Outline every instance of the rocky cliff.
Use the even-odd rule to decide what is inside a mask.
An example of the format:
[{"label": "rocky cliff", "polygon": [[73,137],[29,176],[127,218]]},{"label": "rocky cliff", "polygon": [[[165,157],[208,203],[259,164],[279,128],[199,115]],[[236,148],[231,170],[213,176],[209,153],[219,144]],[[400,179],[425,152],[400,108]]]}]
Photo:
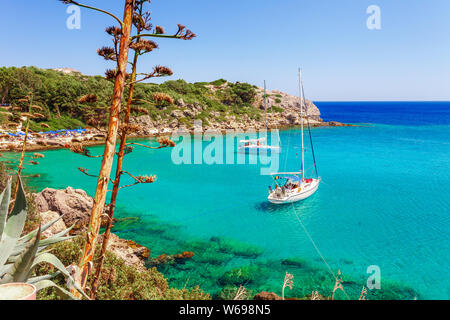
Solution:
[{"label": "rocky cliff", "polygon": [[[193,122],[201,119],[203,131],[224,131],[228,129],[233,129],[239,131],[257,130],[264,129],[265,123],[264,88],[254,86],[253,89],[255,93],[251,105],[247,107],[246,112],[230,112],[219,110],[213,110],[206,104],[199,102],[185,102],[183,98],[176,99],[173,106],[170,110],[169,116],[165,118],[160,116],[155,119],[148,115],[144,115],[132,117],[131,122],[139,126],[142,129],[136,133],[142,136],[158,134],[170,133],[180,128],[189,131],[193,131]],[[298,97],[276,90],[266,91],[267,117],[267,123],[268,129],[283,128],[300,125],[300,105]],[[306,100],[303,109],[305,119],[309,120],[311,126],[315,126],[338,125],[338,123],[331,123],[323,122],[320,116],[320,111],[312,101]],[[215,97],[228,88],[229,83],[227,82],[218,86],[210,84],[205,86],[208,91],[204,94],[210,97]]]}]

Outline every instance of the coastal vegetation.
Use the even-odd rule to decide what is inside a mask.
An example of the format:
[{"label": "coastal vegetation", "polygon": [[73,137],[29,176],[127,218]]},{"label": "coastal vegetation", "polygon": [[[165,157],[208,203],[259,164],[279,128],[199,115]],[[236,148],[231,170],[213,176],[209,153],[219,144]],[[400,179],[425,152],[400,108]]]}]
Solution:
[{"label": "coastal vegetation", "polygon": [[[25,137],[17,171],[18,175],[15,186],[18,195],[11,213],[7,221],[11,181],[3,175],[7,182],[1,198],[1,221],[6,221],[5,232],[13,231],[13,241],[2,246],[0,283],[19,281],[37,283],[40,299],[75,298],[106,299],[189,299],[204,300],[212,297],[198,286],[205,278],[214,279],[215,286],[211,291],[214,299],[252,299],[257,296],[279,298],[275,293],[254,295],[260,290],[268,287],[267,279],[275,277],[282,299],[287,299],[287,295],[298,298],[329,299],[318,293],[331,293],[330,299],[337,299],[340,292],[344,292],[344,284],[353,296],[360,291],[361,278],[343,281],[339,273],[333,288],[327,270],[297,258],[271,261],[260,259],[263,252],[261,248],[217,237],[192,243],[182,242],[180,235],[168,237],[171,241],[191,250],[175,255],[162,254],[156,258],[146,257],[146,270],[139,270],[108,249],[108,244],[118,192],[121,188],[155,182],[156,176],[136,175],[122,170],[123,157],[132,152],[134,146],[156,149],[175,146],[173,142],[165,138],[158,138],[159,146],[153,147],[127,141],[127,136],[137,128],[131,123],[131,117],[146,114],[156,121],[173,117],[179,106],[202,104],[201,111],[195,114],[184,113],[177,117],[181,123],[189,127],[196,118],[206,123],[212,120],[222,122],[229,116],[261,120],[262,114],[257,87],[246,83],[231,83],[221,79],[208,83],[188,83],[183,80],[167,81],[161,84],[143,83],[143,81],[172,74],[170,68],[157,66],[150,73],[137,75],[138,57],[156,49],[158,44],[142,38],[159,37],[189,40],[196,36],[180,24],[175,35],[167,35],[161,26],[153,27],[150,23],[150,13],[142,9],[147,0],[125,0],[123,21],[105,11],[68,0],[63,0],[64,4],[72,4],[108,14],[120,24],[105,29],[113,40],[114,47],[103,47],[97,51],[100,56],[115,63],[115,69],[106,71],[106,78],[87,76],[74,72],[66,74],[53,70],[43,70],[35,68],[1,68],[0,73],[0,98],[7,108],[16,108],[23,102],[29,107],[25,122]],[[26,136],[29,129],[36,132],[46,129],[70,129],[89,126],[106,133],[104,152],[94,156],[81,143],[68,146],[74,153],[103,160],[98,175],[88,174],[87,170],[80,168],[81,172],[98,179],[87,229],[82,234],[67,236],[73,226],[41,241],[41,232],[47,229],[61,217],[24,235],[28,214],[25,209],[28,201],[20,179],[27,141]],[[170,287],[169,282],[160,271],[170,276],[172,272],[189,274],[194,269],[196,278]],[[282,95],[276,93],[271,113],[281,113],[284,109],[276,105],[283,102]],[[129,48],[134,51],[131,76],[127,71]],[[134,183],[124,186],[119,185],[124,173],[134,179]],[[105,232],[100,245],[100,229],[104,216],[107,219]],[[309,282],[309,287],[294,286],[294,279]],[[110,182],[114,186],[110,204],[106,205]],[[116,177],[111,177],[113,161],[117,155]],[[2,114],[3,123],[7,128],[10,122],[9,115]],[[155,225],[156,237],[163,237],[159,226]],[[366,299],[367,290],[363,287],[360,299]],[[242,264],[227,264],[237,257]],[[39,116],[33,116],[32,108],[40,111]],[[37,252],[48,247],[53,253]],[[187,290],[188,282],[193,282],[196,286]],[[116,140],[120,140],[119,152],[116,151]],[[70,292],[61,287],[69,286]],[[284,280],[276,278],[284,274]]]},{"label": "coastal vegetation", "polygon": [[[92,126],[91,120],[96,110],[104,110],[111,102],[111,93],[113,89],[113,83],[101,76],[88,76],[77,72],[65,73],[60,71],[40,69],[35,67],[1,67],[0,72],[0,99],[4,105],[17,105],[24,95],[32,91],[34,103],[42,108],[43,117],[38,119],[30,119],[30,129],[36,132],[63,129],[72,129]],[[201,104],[205,108],[193,118],[205,120],[221,120],[227,115],[239,116],[246,114],[256,119],[263,119],[263,110],[253,107],[257,100],[255,87],[247,83],[232,83],[222,79],[210,82],[189,83],[181,79],[167,81],[161,84],[141,82],[135,84],[131,108],[131,116],[136,116],[147,113],[153,120],[170,119],[173,111],[177,109],[176,102],[182,100],[187,104]],[[95,108],[79,100],[87,94],[91,94],[96,96]],[[97,125],[103,128],[107,123],[107,113]],[[0,120],[2,126],[6,128],[8,119],[3,116]],[[122,101],[125,105],[128,99],[128,89]],[[193,120],[184,115],[184,120],[189,123]],[[278,112],[283,110],[278,107],[273,107],[273,111]],[[46,123],[48,128],[43,127],[41,123]],[[21,81],[23,89],[17,85]],[[24,83],[22,79],[29,79]]]}]

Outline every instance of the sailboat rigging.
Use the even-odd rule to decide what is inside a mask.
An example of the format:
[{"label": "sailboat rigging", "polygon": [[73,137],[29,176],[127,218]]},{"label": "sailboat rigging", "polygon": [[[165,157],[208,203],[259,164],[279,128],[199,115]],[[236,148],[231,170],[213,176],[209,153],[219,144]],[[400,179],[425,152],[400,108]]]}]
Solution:
[{"label": "sailboat rigging", "polygon": [[238,148],[238,152],[245,153],[258,153],[259,150],[267,152],[278,153],[280,152],[280,147],[276,146],[268,145],[267,142],[267,113],[266,90],[266,83],[264,80],[264,102],[265,116],[264,120],[265,124],[265,136],[258,139],[241,140]]},{"label": "sailboat rigging", "polygon": [[319,186],[321,179],[318,174],[313,145],[309,121],[307,114],[306,115],[306,120],[311,144],[311,148],[314,165],[315,177],[305,178],[305,158],[304,135],[304,124],[303,109],[305,106],[305,112],[307,112],[305,104],[301,70],[299,68],[299,83],[301,127],[301,170],[297,172],[280,172],[271,174],[274,180],[275,188],[269,187],[269,192],[268,199],[271,203],[278,204],[282,204],[296,202],[307,198],[316,192]]}]

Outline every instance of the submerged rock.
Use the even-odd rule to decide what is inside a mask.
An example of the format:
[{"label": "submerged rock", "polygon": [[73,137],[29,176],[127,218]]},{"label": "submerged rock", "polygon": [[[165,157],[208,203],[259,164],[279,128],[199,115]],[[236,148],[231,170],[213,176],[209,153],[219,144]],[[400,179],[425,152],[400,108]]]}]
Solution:
[{"label": "submerged rock", "polygon": [[267,292],[263,291],[255,295],[253,299],[256,300],[282,300],[282,298],[273,292]]},{"label": "submerged rock", "polygon": [[154,266],[158,266],[164,264],[171,264],[169,265],[178,264],[184,264],[186,259],[190,259],[194,256],[194,252],[189,251],[185,251],[185,252],[179,254],[171,255],[163,254],[156,258],[149,261],[149,265]]}]

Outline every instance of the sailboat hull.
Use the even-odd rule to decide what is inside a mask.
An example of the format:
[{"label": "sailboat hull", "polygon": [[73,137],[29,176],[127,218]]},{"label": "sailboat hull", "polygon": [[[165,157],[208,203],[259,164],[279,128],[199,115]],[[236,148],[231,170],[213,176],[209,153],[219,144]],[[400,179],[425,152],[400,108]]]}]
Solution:
[{"label": "sailboat hull", "polygon": [[284,195],[276,189],[269,194],[268,199],[272,204],[284,204],[296,202],[303,200],[309,197],[314,194],[317,190],[319,186],[321,179],[319,178],[317,179],[313,179],[312,183],[306,184],[302,184],[301,190],[296,189],[295,191],[287,192],[286,191]]}]

